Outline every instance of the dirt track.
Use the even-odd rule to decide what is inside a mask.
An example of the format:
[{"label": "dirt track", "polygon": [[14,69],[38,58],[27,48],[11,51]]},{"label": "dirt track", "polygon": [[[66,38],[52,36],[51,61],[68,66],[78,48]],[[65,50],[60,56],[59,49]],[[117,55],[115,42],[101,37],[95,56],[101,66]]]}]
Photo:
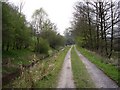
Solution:
[{"label": "dirt track", "polygon": [[71,54],[70,51],[71,53],[71,48],[73,47],[71,47],[68,52],[65,58],[62,69],[60,73],[60,78],[59,79],[57,88],[75,88],[73,77],[72,73],[71,60],[71,56],[70,58]]},{"label": "dirt track", "polygon": [[76,47],[75,49],[80,58],[86,67],[88,72],[89,72],[90,75],[92,79],[96,86],[96,88],[118,88],[117,84],[113,81],[99,69],[96,67],[97,66],[92,63],[79,52],[76,50]]}]

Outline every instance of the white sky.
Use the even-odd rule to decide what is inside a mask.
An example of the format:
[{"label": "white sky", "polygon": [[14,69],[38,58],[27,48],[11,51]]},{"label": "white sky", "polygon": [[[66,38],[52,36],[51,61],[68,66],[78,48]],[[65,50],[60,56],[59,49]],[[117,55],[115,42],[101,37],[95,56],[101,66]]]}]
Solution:
[{"label": "white sky", "polygon": [[72,16],[72,14],[74,11],[73,7],[74,5],[78,0],[9,0],[9,2],[11,2],[15,4],[15,5],[19,5],[20,2],[25,2],[22,12],[26,15],[26,18],[29,22],[31,19],[31,17],[33,13],[36,9],[38,9],[42,7],[46,12],[48,14],[48,18],[54,23],[57,25],[58,31],[59,33],[63,34],[64,30],[70,26],[70,22],[72,19],[73,14]]}]

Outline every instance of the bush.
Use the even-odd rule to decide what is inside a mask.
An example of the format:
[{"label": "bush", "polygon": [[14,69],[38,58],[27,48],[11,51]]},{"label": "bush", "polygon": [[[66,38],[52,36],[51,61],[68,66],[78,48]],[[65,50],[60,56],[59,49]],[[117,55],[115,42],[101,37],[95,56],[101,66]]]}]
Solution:
[{"label": "bush", "polygon": [[45,39],[41,38],[39,38],[39,43],[36,45],[35,50],[40,53],[48,55],[49,48],[49,44],[48,43]]}]

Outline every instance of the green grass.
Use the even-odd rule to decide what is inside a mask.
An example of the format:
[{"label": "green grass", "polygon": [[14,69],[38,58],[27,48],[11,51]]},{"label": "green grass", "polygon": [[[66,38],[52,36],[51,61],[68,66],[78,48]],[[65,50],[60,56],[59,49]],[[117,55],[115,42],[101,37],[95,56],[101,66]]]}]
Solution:
[{"label": "green grass", "polygon": [[6,64],[2,67],[2,73],[5,74],[11,73],[16,71],[19,67],[19,65],[23,64],[26,65],[30,64],[32,61],[33,55],[34,53],[29,50],[25,49],[21,49],[23,50],[17,50],[3,51],[2,54],[2,63],[4,63],[8,62],[9,64],[10,65]]},{"label": "green grass", "polygon": [[23,50],[17,50],[5,51],[1,52],[4,54],[2,54],[2,58],[3,62],[2,60],[3,63],[5,59],[6,60],[9,58],[11,61],[11,63],[16,65],[23,64],[30,64],[29,60],[27,58],[29,55],[30,57],[32,53],[33,54],[32,52],[26,49],[21,49]]},{"label": "green grass", "polygon": [[3,59],[5,57],[14,57],[23,56],[24,55],[25,56],[28,52],[28,50],[27,49],[24,49],[20,50],[15,50],[5,51],[1,52],[3,53],[2,57],[3,55]]},{"label": "green grass", "polygon": [[87,71],[87,70],[82,62],[76,52],[74,48],[72,48],[71,52],[71,56],[72,66],[73,74],[75,82],[76,87],[79,88],[95,88],[95,86],[91,78],[90,77],[90,76]]},{"label": "green grass", "polygon": [[115,81],[116,81],[116,84],[117,82],[120,87],[120,79],[119,74],[120,76],[120,69],[119,71],[116,67],[109,63],[105,63],[105,61],[104,63],[105,59],[101,57],[96,54],[91,52],[86,49],[82,48],[78,47],[80,48],[77,47],[78,50],[87,58],[93,63],[96,64],[97,67],[104,71],[104,73],[108,75],[109,77]]},{"label": "green grass", "polygon": [[59,73],[62,67],[63,62],[66,54],[70,47],[66,47],[64,50],[57,53],[51,57],[49,57],[45,59],[39,61],[39,63],[38,63],[33,67],[29,69],[23,71],[23,75],[22,75],[11,83],[3,87],[23,88],[32,88],[30,87],[39,88],[54,88],[56,87]]}]

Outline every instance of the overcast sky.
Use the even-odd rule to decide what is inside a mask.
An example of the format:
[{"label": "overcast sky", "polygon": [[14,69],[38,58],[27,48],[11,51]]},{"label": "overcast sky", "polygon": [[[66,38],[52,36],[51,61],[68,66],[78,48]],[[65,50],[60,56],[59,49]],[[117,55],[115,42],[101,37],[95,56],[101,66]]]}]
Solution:
[{"label": "overcast sky", "polygon": [[29,22],[31,19],[31,17],[33,13],[36,9],[38,9],[42,7],[46,12],[48,14],[48,18],[54,23],[57,25],[58,31],[59,32],[62,34],[63,34],[64,30],[68,27],[70,26],[70,22],[72,19],[73,14],[72,16],[72,14],[74,11],[73,7],[74,5],[78,0],[9,0],[9,2],[11,2],[15,4],[15,5],[19,5],[21,1],[22,2],[24,2],[25,3],[22,11],[26,16],[26,18]]}]

